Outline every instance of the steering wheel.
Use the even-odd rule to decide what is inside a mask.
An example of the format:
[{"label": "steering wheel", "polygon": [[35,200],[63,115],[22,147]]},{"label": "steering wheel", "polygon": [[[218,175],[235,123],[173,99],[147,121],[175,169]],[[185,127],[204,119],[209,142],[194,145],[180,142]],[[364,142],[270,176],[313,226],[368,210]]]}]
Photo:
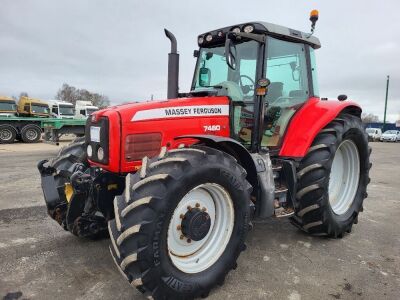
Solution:
[{"label": "steering wheel", "polygon": [[[240,87],[242,90],[244,95],[246,95],[250,93],[252,91],[254,91],[255,85],[255,84],[254,80],[250,77],[246,75],[240,75],[239,79],[239,83]],[[252,85],[244,85],[242,81],[242,78],[245,78],[249,80],[251,84]]]}]

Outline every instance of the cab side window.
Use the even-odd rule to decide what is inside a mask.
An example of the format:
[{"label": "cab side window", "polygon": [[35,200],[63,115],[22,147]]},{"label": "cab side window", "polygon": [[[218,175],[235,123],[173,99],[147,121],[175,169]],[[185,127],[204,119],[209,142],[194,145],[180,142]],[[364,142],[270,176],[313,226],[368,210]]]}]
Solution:
[{"label": "cab side window", "polygon": [[261,143],[262,146],[275,147],[279,145],[291,118],[299,107],[310,97],[308,71],[308,64],[306,58],[306,49],[304,44],[285,41],[280,40],[272,37],[268,37],[266,51],[266,76],[271,82],[268,88],[265,99],[266,103],[266,108],[264,120],[264,132]]},{"label": "cab side window", "polygon": [[269,104],[283,106],[284,104],[291,105],[295,103],[303,102],[309,97],[309,90],[307,70],[307,65],[305,53],[305,47],[303,44],[284,41],[269,37],[267,47],[267,66],[266,75],[271,83],[268,90],[267,100]]}]

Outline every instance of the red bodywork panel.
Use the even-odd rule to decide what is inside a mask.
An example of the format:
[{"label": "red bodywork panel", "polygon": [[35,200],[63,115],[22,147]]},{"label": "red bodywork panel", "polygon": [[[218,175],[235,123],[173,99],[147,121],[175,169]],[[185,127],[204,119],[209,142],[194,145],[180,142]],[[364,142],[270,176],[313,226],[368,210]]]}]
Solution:
[{"label": "red bodywork panel", "polygon": [[314,139],[319,132],[324,127],[338,115],[344,109],[350,107],[355,107],[361,110],[360,106],[356,103],[351,101],[321,100],[318,98],[310,98],[296,113],[291,120],[285,135],[279,155],[283,157],[301,158],[305,156]]},{"label": "red bodywork panel", "polygon": [[[94,113],[95,118],[107,117],[109,121],[109,164],[105,165],[89,160],[92,165],[97,166],[114,173],[124,173],[133,172],[139,169],[141,165],[141,160],[133,161],[126,161],[125,144],[127,136],[132,134],[161,133],[161,147],[165,146],[169,149],[177,148],[179,144],[189,145],[197,141],[193,139],[183,139],[175,140],[176,137],[187,135],[201,135],[208,134],[226,137],[230,137],[229,101],[227,97],[198,97],[196,98],[182,98],[165,101],[158,101],[135,103],[111,107]],[[339,114],[345,108],[352,107],[361,110],[357,103],[349,101],[325,101],[318,98],[310,98],[295,114],[291,120],[283,140],[279,156],[293,158],[300,158],[304,157],[315,137],[320,131],[325,126]],[[205,113],[200,109],[214,109],[218,107],[222,108],[224,113]]]},{"label": "red bodywork panel", "polygon": [[[197,98],[185,98],[173,99],[166,101],[157,101],[136,103],[110,107],[95,113],[96,118],[109,117],[110,134],[109,141],[109,165],[103,165],[97,162],[91,161],[91,165],[99,166],[111,172],[120,173],[124,173],[136,171],[141,166],[141,161],[131,161],[129,162],[125,160],[125,142],[127,135],[149,133],[162,133],[161,147],[165,146],[170,149],[177,148],[179,144],[183,143],[187,145],[196,142],[192,139],[183,139],[175,140],[176,137],[186,135],[201,135],[208,134],[227,137],[230,137],[229,114],[229,101],[227,97],[199,97]],[[222,109],[222,113],[218,113],[220,108]],[[168,110],[169,114],[165,111]]]}]

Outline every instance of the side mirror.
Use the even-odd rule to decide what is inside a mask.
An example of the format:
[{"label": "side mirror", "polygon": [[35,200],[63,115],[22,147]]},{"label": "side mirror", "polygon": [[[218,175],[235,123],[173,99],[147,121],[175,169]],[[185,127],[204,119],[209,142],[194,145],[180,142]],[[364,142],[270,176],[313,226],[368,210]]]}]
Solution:
[{"label": "side mirror", "polygon": [[298,81],[300,80],[300,76],[299,65],[298,67],[297,62],[290,62],[290,66],[292,70],[292,78],[294,81]]},{"label": "side mirror", "polygon": [[236,47],[230,38],[228,37],[225,42],[225,53],[226,61],[229,67],[233,70],[237,69],[236,68],[236,56],[237,54]]},{"label": "side mirror", "polygon": [[338,98],[339,101],[343,101],[347,100],[347,95],[339,95]]},{"label": "side mirror", "polygon": [[210,69],[209,69],[205,67],[201,67],[199,73],[199,85],[202,87],[206,87],[210,86],[211,78],[211,74]]}]

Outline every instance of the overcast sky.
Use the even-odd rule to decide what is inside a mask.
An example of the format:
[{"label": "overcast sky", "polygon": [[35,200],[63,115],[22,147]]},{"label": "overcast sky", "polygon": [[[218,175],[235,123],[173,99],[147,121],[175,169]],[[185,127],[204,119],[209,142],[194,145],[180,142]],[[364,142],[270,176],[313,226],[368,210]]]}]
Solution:
[{"label": "overcast sky", "polygon": [[271,22],[307,32],[310,26],[308,19],[310,10],[316,8],[321,12],[315,35],[320,38],[323,47],[317,51],[318,68],[321,96],[335,98],[339,94],[346,94],[361,104],[365,112],[376,114],[383,118],[386,76],[391,75],[388,110],[389,120],[400,119],[400,0],[375,1],[363,0],[308,1],[304,0],[218,1],[214,0],[190,1],[143,1],[55,0],[0,0],[0,94],[18,96],[23,90],[32,96],[45,99],[53,98],[63,83],[107,95],[113,103],[148,100],[152,93],[156,99],[166,98],[167,58],[169,43],[163,32],[163,28],[169,28],[178,38],[178,49],[181,55],[180,92],[189,91],[195,60],[192,55],[197,46],[196,38],[199,33],[222,27],[254,20]]}]

